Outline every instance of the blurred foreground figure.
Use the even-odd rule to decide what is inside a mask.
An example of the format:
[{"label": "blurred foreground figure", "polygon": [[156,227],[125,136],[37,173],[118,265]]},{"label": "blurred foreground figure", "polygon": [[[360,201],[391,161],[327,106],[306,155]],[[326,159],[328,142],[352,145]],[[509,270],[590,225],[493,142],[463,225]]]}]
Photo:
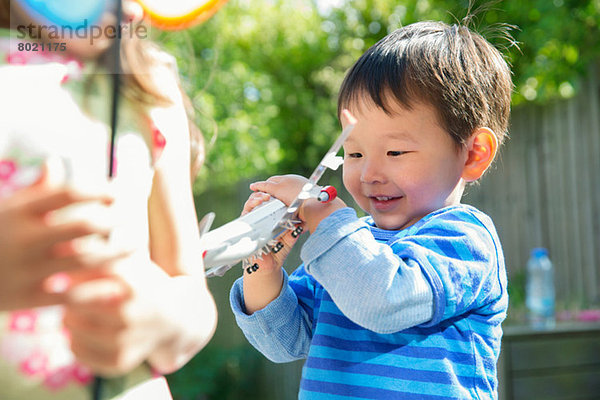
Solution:
[{"label": "blurred foreground figure", "polygon": [[[5,399],[107,399],[170,399],[166,380],[159,375],[179,369],[210,340],[216,325],[216,309],[204,278],[191,186],[191,165],[196,165],[196,156],[190,157],[195,128],[189,124],[173,58],[156,47],[136,28],[122,33],[119,62],[115,63],[113,41],[118,15],[115,1],[73,1],[49,2],[0,0],[0,27],[0,50],[0,258],[0,398]],[[139,27],[144,13],[137,3],[125,1],[123,19],[131,27]],[[78,27],[85,21],[90,32],[85,38],[52,35],[51,27]],[[94,374],[106,377],[101,393],[91,389]],[[116,132],[114,158],[111,154],[111,132]],[[104,33],[98,36],[90,35],[96,30]]]}]

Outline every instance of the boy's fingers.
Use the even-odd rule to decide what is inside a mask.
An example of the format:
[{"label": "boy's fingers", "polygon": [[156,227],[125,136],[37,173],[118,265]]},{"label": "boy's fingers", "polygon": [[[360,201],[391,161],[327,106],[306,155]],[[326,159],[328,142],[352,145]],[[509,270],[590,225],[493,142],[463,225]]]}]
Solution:
[{"label": "boy's fingers", "polygon": [[277,244],[272,247],[271,255],[272,255],[277,265],[283,265],[286,258],[297,241],[304,229],[302,225],[297,225],[294,229],[287,232],[279,238]]},{"label": "boy's fingers", "polygon": [[244,204],[243,209],[241,214],[242,216],[247,214],[248,213],[256,206],[255,204],[255,200],[254,200],[250,198]]},{"label": "boy's fingers", "polygon": [[260,188],[266,183],[263,181],[258,181],[260,182],[255,182],[250,184],[249,186],[250,190],[255,191],[255,192],[260,190]]},{"label": "boy's fingers", "polygon": [[250,189],[254,191],[259,191],[266,192],[267,190],[270,186],[279,182],[281,177],[279,176],[274,176],[267,179],[269,180],[264,181],[260,181],[250,184]]},{"label": "boy's fingers", "polygon": [[271,195],[267,193],[261,192],[256,192],[251,196],[256,203],[258,205],[271,199]]},{"label": "boy's fingers", "polygon": [[273,176],[264,181],[259,181],[252,184],[251,183],[251,187],[255,187],[259,190],[261,190],[261,188],[268,188],[278,184],[282,182],[282,176]]},{"label": "boy's fingers", "polygon": [[242,216],[246,214],[251,211],[259,205],[266,201],[268,201],[271,197],[269,194],[261,192],[255,192],[250,195],[249,199],[245,203],[242,212]]},{"label": "boy's fingers", "polygon": [[289,231],[283,236],[282,241],[283,241],[285,246],[293,247],[301,234],[303,233],[304,229],[303,225],[297,225],[294,229]]}]

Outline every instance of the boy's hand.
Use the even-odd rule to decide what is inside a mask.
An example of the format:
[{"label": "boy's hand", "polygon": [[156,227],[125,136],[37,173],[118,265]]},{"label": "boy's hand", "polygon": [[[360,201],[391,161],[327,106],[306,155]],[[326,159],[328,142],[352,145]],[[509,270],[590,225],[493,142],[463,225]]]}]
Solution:
[{"label": "boy's hand", "polygon": [[[293,236],[291,232],[286,232],[276,240],[282,245],[277,252],[271,252],[260,257],[254,257],[250,262],[250,268],[245,268],[243,272],[244,301],[246,311],[249,315],[263,308],[276,298],[281,291],[283,280],[282,268],[284,261],[297,239],[298,235]],[[246,214],[263,203],[272,199],[269,194],[261,192],[254,192],[245,203],[243,208],[242,215]]]},{"label": "boy's hand", "polygon": [[[285,232],[279,238],[275,239],[283,245],[278,251],[267,254],[260,257],[255,257],[250,260],[250,265],[257,264],[261,275],[280,270],[286,258],[297,239],[298,235],[292,235],[292,232]],[[246,214],[263,203],[268,201],[272,198],[269,194],[261,192],[253,192],[244,205],[242,215]],[[259,271],[250,269],[250,272],[244,270],[244,275],[255,274]]]},{"label": "boy's hand", "polygon": [[[250,185],[250,190],[265,192],[280,200],[289,206],[300,192],[302,188],[309,180],[299,175],[285,175],[283,176],[274,176],[264,181],[256,182]],[[304,201],[298,212],[298,218],[305,223],[310,232],[314,232],[320,222],[336,210],[346,207],[345,203],[341,199],[337,198],[330,202],[325,204],[320,202],[316,199],[311,198]]]},{"label": "boy's hand", "polygon": [[[282,266],[286,257],[295,243],[298,235],[288,231],[277,240],[283,245],[277,253],[272,252],[264,256],[251,260],[251,264],[256,263],[256,269],[244,270],[243,289],[246,312],[250,314],[263,308],[279,296],[283,281]],[[273,197],[278,199],[288,206],[292,203],[308,180],[302,176],[294,175],[285,175],[283,176],[274,176],[265,181],[257,182],[250,185],[250,189],[254,191],[245,204],[243,210],[242,215],[249,212],[259,205]],[[320,221],[336,210],[345,207],[344,202],[337,198],[330,202],[324,204],[315,199],[307,199],[299,209],[298,218],[306,224],[312,233]]]},{"label": "boy's hand", "polygon": [[264,181],[255,182],[250,185],[250,189],[256,192],[257,191],[263,192],[269,194],[278,199],[288,206],[289,206],[300,192],[302,188],[308,181],[305,177],[289,174],[290,175],[273,176]]}]

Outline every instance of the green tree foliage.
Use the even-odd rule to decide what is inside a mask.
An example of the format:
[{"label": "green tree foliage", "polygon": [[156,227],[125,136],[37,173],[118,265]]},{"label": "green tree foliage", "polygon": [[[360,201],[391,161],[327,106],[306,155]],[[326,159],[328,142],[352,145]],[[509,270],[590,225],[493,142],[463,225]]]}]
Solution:
[{"label": "green tree foliage", "polygon": [[[336,113],[336,95],[345,71],[368,47],[396,28],[420,20],[441,20],[453,24],[469,14],[475,15],[468,24],[499,47],[513,66],[515,89],[512,103],[545,102],[555,98],[572,96],[578,88],[578,81],[592,60],[600,58],[600,0],[509,0],[484,3],[465,0],[352,0],[325,1],[309,0],[231,0],[218,14],[206,23],[190,31],[164,34],[159,38],[165,48],[177,57],[187,90],[200,114],[198,122],[207,139],[207,162],[197,182],[196,191],[231,185],[239,180],[281,173],[307,173],[312,169],[332,142],[339,129]],[[335,3],[331,8],[323,7],[325,3]],[[511,31],[506,24],[516,26]]]}]

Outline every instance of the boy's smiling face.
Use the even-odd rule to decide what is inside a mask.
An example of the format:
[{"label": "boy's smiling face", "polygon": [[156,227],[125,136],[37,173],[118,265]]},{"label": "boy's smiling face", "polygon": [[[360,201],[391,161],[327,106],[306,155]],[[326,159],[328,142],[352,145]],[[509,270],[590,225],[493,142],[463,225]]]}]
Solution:
[{"label": "boy's smiling face", "polygon": [[343,181],[346,188],[360,207],[372,216],[377,227],[390,230],[404,229],[431,212],[441,208],[459,203],[464,187],[461,177],[468,155],[467,151],[458,147],[449,134],[439,124],[433,106],[416,102],[410,110],[396,105],[391,115],[371,103],[361,103],[358,107],[350,109],[358,121],[344,145]]}]

